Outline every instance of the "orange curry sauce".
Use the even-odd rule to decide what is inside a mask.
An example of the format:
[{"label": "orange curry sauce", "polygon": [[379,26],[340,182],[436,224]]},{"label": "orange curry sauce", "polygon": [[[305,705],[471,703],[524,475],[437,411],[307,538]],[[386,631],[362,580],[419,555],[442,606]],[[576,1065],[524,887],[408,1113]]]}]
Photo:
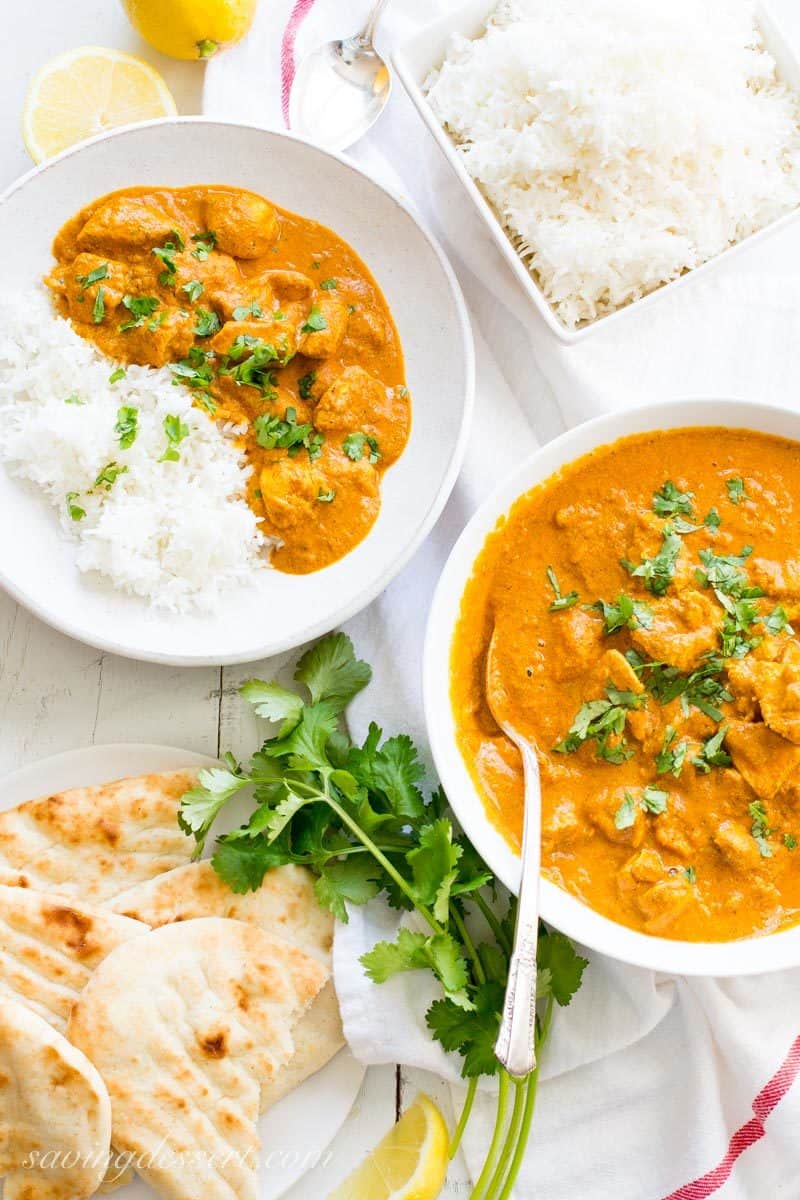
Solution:
[{"label": "orange curry sauce", "polygon": [[373,277],[353,249],[327,227],[278,208],[254,193],[226,187],[199,186],[183,188],[132,188],[103,197],[77,213],[58,233],[52,250],[58,262],[48,278],[60,314],[70,318],[77,332],[117,362],[171,366],[214,418],[236,425],[252,472],[247,496],[267,535],[281,541],[271,560],[282,571],[307,574],[339,559],[364,538],[378,517],[381,473],[400,457],[409,436],[411,415],[401,347],[391,313]]},{"label": "orange curry sauce", "polygon": [[774,931],[800,919],[800,561],[797,532],[800,515],[800,444],[746,431],[700,428],[633,436],[591,453],[521,498],[486,541],[464,595],[452,651],[451,691],[460,747],[493,822],[515,847],[520,838],[522,789],[519,756],[494,723],[485,703],[484,669],[493,626],[497,629],[497,659],[514,724],[538,745],[543,781],[543,868],[547,877],[607,917],[652,934],[681,939],[720,941]]}]

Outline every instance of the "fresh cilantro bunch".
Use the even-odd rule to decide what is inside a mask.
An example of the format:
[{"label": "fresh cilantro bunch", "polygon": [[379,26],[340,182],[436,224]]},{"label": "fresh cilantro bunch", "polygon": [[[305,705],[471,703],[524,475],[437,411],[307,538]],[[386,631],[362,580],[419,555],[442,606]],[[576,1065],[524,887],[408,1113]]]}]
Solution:
[{"label": "fresh cilantro bunch", "polygon": [[[218,838],[211,865],[235,893],[258,889],[267,871],[288,863],[306,866],[315,874],[318,901],[346,923],[348,904],[363,904],[383,892],[392,906],[416,914],[392,942],[381,942],[361,958],[368,977],[378,984],[406,971],[430,969],[443,991],[427,1012],[427,1025],[445,1050],[462,1055],[462,1075],[469,1081],[466,1102],[451,1146],[454,1154],[470,1115],[480,1075],[498,1075],[497,1122],[484,1168],[472,1194],[474,1200],[507,1200],[521,1164],[534,1110],[538,1074],[514,1081],[499,1065],[493,1053],[501,1016],[516,914],[514,899],[508,897],[503,917],[496,915],[498,886],[474,847],[457,829],[441,789],[426,798],[419,787],[424,773],[412,740],[404,733],[383,740],[382,731],[373,723],[363,745],[354,744],[343,729],[342,715],[348,703],[371,680],[370,666],[356,659],[350,639],[340,633],[327,636],[300,658],[293,678],[306,689],[304,696],[277,683],[251,680],[240,691],[259,716],[277,725],[277,733],[265,740],[245,768],[227,755],[226,767],[202,771],[199,784],[182,798],[179,821],[183,830],[195,838],[199,854],[221,809],[245,788],[251,789],[254,807],[246,825]],[[535,1033],[537,1053],[547,1040],[555,1005],[567,1005],[580,985],[585,964],[566,937],[541,927],[538,953],[540,1006]]]}]

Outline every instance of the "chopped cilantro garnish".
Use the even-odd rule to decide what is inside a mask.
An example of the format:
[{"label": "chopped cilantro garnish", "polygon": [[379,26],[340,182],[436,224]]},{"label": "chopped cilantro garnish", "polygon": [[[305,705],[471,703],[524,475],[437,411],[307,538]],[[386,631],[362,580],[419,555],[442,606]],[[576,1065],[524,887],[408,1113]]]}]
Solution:
[{"label": "chopped cilantro garnish", "polygon": [[258,444],[265,449],[281,448],[286,449],[296,445],[302,446],[313,432],[313,425],[306,423],[298,425],[296,408],[287,407],[283,420],[276,415],[264,414],[256,418],[254,427]]},{"label": "chopped cilantro garnish", "polygon": [[690,761],[702,773],[709,773],[713,767],[725,767],[730,766],[732,761],[730,756],[722,747],[728,729],[728,725],[721,725],[715,734],[704,742],[698,755]]},{"label": "chopped cilantro garnish", "polygon": [[797,839],[790,833],[783,834],[783,843],[786,848],[791,851],[795,850],[797,847]]},{"label": "chopped cilantro garnish", "polygon": [[96,293],[92,311],[92,319],[95,324],[101,324],[105,315],[105,291],[103,287],[99,286]]},{"label": "chopped cilantro garnish", "polygon": [[621,565],[634,577],[642,578],[645,588],[657,597],[665,594],[674,575],[682,544],[680,537],[676,534],[672,525],[668,524],[664,526],[662,537],[662,545],[658,553],[653,558],[646,558],[637,566],[627,560],[622,560]]},{"label": "chopped cilantro garnish", "polygon": [[334,499],[336,495],[335,489],[331,489],[327,491],[320,489],[317,498],[318,502],[323,503],[331,503]]},{"label": "chopped cilantro garnish", "polygon": [[197,318],[193,332],[198,337],[208,337],[218,332],[221,326],[219,318],[215,312],[200,308],[198,308],[196,314]]},{"label": "chopped cilantro garnish", "polygon": [[203,282],[199,280],[191,280],[182,286],[181,290],[187,294],[191,302],[196,302],[205,290]]},{"label": "chopped cilantro garnish", "polygon": [[696,870],[694,866],[686,866],[683,870],[686,880],[691,884],[696,883]]},{"label": "chopped cilantro garnish", "polygon": [[86,510],[73,502],[79,497],[79,493],[73,491],[66,494],[66,502],[68,514],[73,521],[81,521],[86,515]]},{"label": "chopped cilantro garnish", "polygon": [[645,701],[645,695],[632,692],[622,692],[609,682],[606,688],[606,698],[585,702],[579,710],[565,738],[554,747],[557,752],[572,754],[586,741],[596,741],[596,757],[616,764],[622,763],[631,757],[633,752],[625,745],[624,732],[628,711],[638,709]]},{"label": "chopped cilantro garnish", "polygon": [[636,805],[633,797],[629,792],[625,792],[623,801],[620,805],[615,814],[614,821],[615,828],[620,831],[632,827],[635,821],[636,813]]},{"label": "chopped cilantro garnish", "polygon": [[207,231],[193,235],[191,239],[195,244],[195,249],[191,252],[193,257],[199,261],[206,261],[216,245],[217,239],[216,233]]},{"label": "chopped cilantro garnish", "polygon": [[658,516],[673,516],[677,514],[688,516],[692,514],[692,502],[695,494],[691,492],[682,493],[671,480],[666,480],[660,491],[653,494],[653,508]]},{"label": "chopped cilantro garnish", "polygon": [[143,326],[159,307],[160,303],[159,298],[146,296],[138,297],[124,295],[122,303],[131,314],[131,319],[119,325],[119,330],[123,332]]},{"label": "chopped cilantro garnish", "polygon": [[654,815],[661,815],[666,811],[670,793],[667,791],[659,789],[651,785],[644,786],[642,797],[642,806],[645,811]]},{"label": "chopped cilantro garnish", "polygon": [[704,586],[711,587],[716,591],[738,599],[745,598],[749,599],[761,597],[765,594],[761,588],[749,585],[747,574],[743,569],[752,551],[752,546],[744,546],[739,555],[716,555],[712,549],[702,549],[699,554],[703,569],[698,568],[695,572],[696,579]]},{"label": "chopped cilantro garnish", "polygon": [[760,637],[748,638],[747,634],[759,617],[758,607],[753,599],[741,599],[735,600],[721,591],[715,590],[717,598],[725,610],[725,616],[721,633],[721,649],[725,657],[742,658],[762,640]]},{"label": "chopped cilantro garnish", "polygon": [[126,370],[122,367],[115,369],[109,377],[108,382],[112,385],[126,377]]},{"label": "chopped cilantro garnish", "polygon": [[164,453],[158,461],[163,462],[179,461],[180,455],[177,449],[178,445],[189,436],[190,430],[178,414],[169,414],[164,417],[163,426],[167,439],[167,446]]},{"label": "chopped cilantro garnish", "polygon": [[151,252],[160,260],[164,269],[159,275],[158,280],[161,285],[169,287],[174,285],[177,268],[173,257],[184,248],[183,239],[175,231],[171,231],[172,237],[178,240],[167,240],[163,247],[154,247]]},{"label": "chopped cilantro garnish", "polygon": [[665,730],[662,748],[656,758],[656,769],[658,774],[670,773],[676,778],[680,777],[688,749],[688,744],[684,739],[674,745],[678,733],[673,725],[668,725]]},{"label": "chopped cilantro garnish", "polygon": [[310,334],[323,331],[329,327],[323,314],[316,305],[312,305],[311,309],[305,322],[300,329],[301,334]]},{"label": "chopped cilantro garnish", "polygon": [[338,286],[338,281],[334,278],[322,280],[319,286],[323,290],[336,290]]},{"label": "chopped cilantro garnish", "polygon": [[365,449],[369,450],[369,461],[373,464],[377,463],[382,456],[377,440],[372,435],[367,435],[362,432],[350,434],[344,439],[342,446],[348,458],[355,462],[359,461],[363,458]]},{"label": "chopped cilantro garnish", "polygon": [[722,522],[720,516],[716,507],[712,507],[704,519],[704,524],[707,528],[714,529],[719,528]]},{"label": "chopped cilantro garnish", "polygon": [[186,359],[169,365],[174,377],[173,383],[184,382],[191,390],[207,390],[213,382],[213,371],[211,365],[212,354],[196,346],[192,346]]},{"label": "chopped cilantro garnish", "polygon": [[632,649],[626,652],[625,657],[650,692],[661,705],[667,705],[679,697],[685,715],[693,705],[714,721],[721,721],[723,716],[717,704],[731,701],[733,697],[722,681],[725,663],[719,655],[711,653],[704,656],[703,665],[688,675],[681,673],[679,669],[664,663],[647,660]]},{"label": "chopped cilantro garnish", "polygon": [[753,801],[748,806],[748,813],[751,819],[751,835],[757,844],[761,857],[770,859],[773,855],[772,847],[767,840],[775,830],[770,828],[766,809],[762,801]]},{"label": "chopped cilantro garnish", "polygon": [[790,636],[794,636],[795,630],[789,622],[787,613],[783,607],[779,605],[767,616],[761,618],[762,623],[768,634],[775,635],[785,632]]},{"label": "chopped cilantro garnish", "polygon": [[109,264],[105,263],[84,275],[79,275],[75,277],[76,281],[80,286],[79,299],[83,299],[85,293],[89,286],[93,284],[109,277],[111,273]]},{"label": "chopped cilantro garnish", "polygon": [[120,467],[114,460],[105,466],[98,474],[94,483],[95,488],[102,487],[107,491],[109,491],[119,476],[128,472],[128,466]]},{"label": "chopped cilantro garnish", "polygon": [[233,320],[237,322],[244,321],[251,317],[255,318],[259,318],[263,316],[263,311],[258,302],[254,301],[246,306],[237,306],[233,311]]},{"label": "chopped cilantro garnish", "polygon": [[312,370],[298,379],[298,388],[300,397],[304,400],[310,399],[312,395],[312,390],[317,378],[317,372]]},{"label": "chopped cilantro garnish", "polygon": [[547,578],[556,599],[549,606],[549,611],[553,612],[560,611],[573,607],[579,601],[579,595],[577,591],[572,591],[566,595],[562,595],[558,581],[552,566],[547,566],[546,571]]},{"label": "chopped cilantro garnish", "polygon": [[76,393],[73,393],[65,397],[64,403],[79,406],[85,405],[87,401]]},{"label": "chopped cilantro garnish", "polygon": [[[218,372],[235,380],[238,384],[257,387],[267,399],[276,399],[276,378],[271,365],[277,363],[281,365],[283,361],[274,345],[248,335],[239,335],[228,350],[225,364]],[[231,366],[231,360],[237,365]]]},{"label": "chopped cilantro garnish", "polygon": [[128,449],[135,441],[138,431],[138,409],[133,406],[123,406],[118,409],[117,416],[117,421],[113,429],[119,440],[120,449]]},{"label": "chopped cilantro garnish", "polygon": [[742,478],[738,477],[736,478],[730,478],[726,480],[726,485],[729,499],[734,505],[738,505],[743,498],[745,499],[749,498],[746,492],[744,482]]},{"label": "chopped cilantro garnish", "polygon": [[602,613],[604,620],[604,634],[610,635],[624,628],[635,629],[639,628],[650,629],[653,623],[653,614],[650,606],[643,602],[637,601],[625,594],[620,594],[615,603],[608,603],[602,600],[597,601],[593,607]]}]

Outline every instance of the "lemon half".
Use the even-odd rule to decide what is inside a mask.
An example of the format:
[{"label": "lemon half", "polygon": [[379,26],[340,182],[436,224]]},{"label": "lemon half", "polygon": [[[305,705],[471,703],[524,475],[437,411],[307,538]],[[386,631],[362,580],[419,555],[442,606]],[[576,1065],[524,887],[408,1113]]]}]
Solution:
[{"label": "lemon half", "polygon": [[130,22],[141,36],[154,48],[165,54],[178,59],[206,59],[239,40],[250,30],[258,0],[123,0],[123,5]]},{"label": "lemon half", "polygon": [[421,1094],[394,1127],[347,1180],[331,1194],[328,1200],[436,1200],[443,1187],[447,1176],[449,1137],[446,1124],[438,1108],[426,1095]]},{"label": "lemon half", "polygon": [[134,56],[109,48],[87,46],[68,51],[47,63],[32,80],[26,99],[23,114],[23,140],[33,160],[38,163],[83,140],[118,126],[175,114],[177,110],[174,99],[161,76],[148,64]]}]

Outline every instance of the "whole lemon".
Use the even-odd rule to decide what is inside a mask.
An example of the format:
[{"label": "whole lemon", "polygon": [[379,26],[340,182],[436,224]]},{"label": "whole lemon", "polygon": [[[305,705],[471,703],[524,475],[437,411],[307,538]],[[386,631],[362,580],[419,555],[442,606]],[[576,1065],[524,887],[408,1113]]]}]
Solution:
[{"label": "whole lemon", "polygon": [[130,21],[139,34],[158,51],[177,59],[207,59],[219,51],[237,42],[246,35],[252,24],[258,0],[122,0],[123,6]]}]

